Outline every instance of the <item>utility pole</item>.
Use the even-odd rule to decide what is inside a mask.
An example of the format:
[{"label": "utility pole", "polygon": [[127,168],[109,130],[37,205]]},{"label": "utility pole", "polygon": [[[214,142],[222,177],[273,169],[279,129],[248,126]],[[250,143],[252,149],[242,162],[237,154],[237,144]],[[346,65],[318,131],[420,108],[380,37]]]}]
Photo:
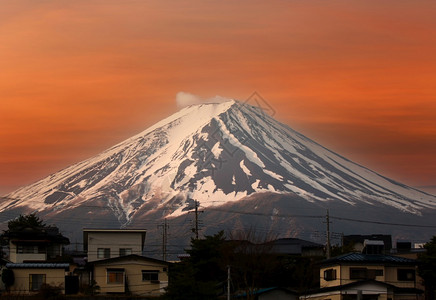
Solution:
[{"label": "utility pole", "polygon": [[[192,230],[195,234],[195,239],[198,239],[199,237],[199,219],[198,215],[199,213],[198,209],[199,205],[199,201],[194,200],[195,207],[195,211],[194,209],[195,216],[194,227]],[[202,212],[201,210],[200,212]]]},{"label": "utility pole", "polygon": [[162,260],[165,261],[166,261],[167,257],[167,231],[168,227],[169,227],[167,223],[167,219],[165,217],[164,221],[164,224],[162,225],[157,226],[163,228],[162,237]]},{"label": "utility pole", "polygon": [[326,221],[326,236],[327,240],[326,247],[327,247],[326,252],[327,259],[329,259],[331,257],[330,248],[330,224],[329,215],[329,211],[327,208]]},{"label": "utility pole", "polygon": [[230,283],[231,279],[230,274],[230,265],[228,265],[227,268],[227,300],[230,300]]}]

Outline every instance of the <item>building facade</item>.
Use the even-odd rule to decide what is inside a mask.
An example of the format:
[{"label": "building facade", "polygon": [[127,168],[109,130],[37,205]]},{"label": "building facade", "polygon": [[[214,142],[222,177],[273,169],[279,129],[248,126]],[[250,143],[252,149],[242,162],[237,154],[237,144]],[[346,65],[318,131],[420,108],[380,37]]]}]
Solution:
[{"label": "building facade", "polygon": [[412,300],[422,299],[423,291],[419,289],[420,285],[416,274],[417,262],[416,260],[388,255],[376,254],[350,253],[323,261],[320,266],[320,288],[310,292],[299,299],[325,299],[346,300],[350,299],[385,300]]},{"label": "building facade", "polygon": [[129,255],[142,255],[144,247],[145,238],[146,234],[146,230],[142,229],[83,229],[83,235],[84,249],[87,254],[88,262],[94,262],[94,261],[112,258]]}]

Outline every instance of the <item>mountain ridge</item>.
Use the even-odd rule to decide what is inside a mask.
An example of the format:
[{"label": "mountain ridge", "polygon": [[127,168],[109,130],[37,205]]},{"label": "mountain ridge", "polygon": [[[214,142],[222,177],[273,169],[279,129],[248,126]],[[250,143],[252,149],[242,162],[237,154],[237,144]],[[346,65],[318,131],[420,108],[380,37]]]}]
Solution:
[{"label": "mountain ridge", "polygon": [[260,108],[234,100],[225,102],[194,105],[185,108],[137,134],[90,158],[50,175],[35,183],[17,190],[7,195],[17,201],[1,201],[0,211],[38,211],[49,218],[61,214],[69,215],[75,210],[80,210],[85,218],[98,216],[97,212],[85,208],[102,207],[101,215],[118,222],[118,226],[132,226],[143,218],[154,216],[177,218],[184,215],[192,206],[193,201],[200,201],[203,208],[225,205],[233,205],[255,194],[267,193],[300,197],[310,203],[327,206],[335,204],[343,207],[364,205],[389,207],[400,212],[421,216],[424,211],[436,209],[436,196],[412,188],[383,176],[331,151],[266,114]]}]

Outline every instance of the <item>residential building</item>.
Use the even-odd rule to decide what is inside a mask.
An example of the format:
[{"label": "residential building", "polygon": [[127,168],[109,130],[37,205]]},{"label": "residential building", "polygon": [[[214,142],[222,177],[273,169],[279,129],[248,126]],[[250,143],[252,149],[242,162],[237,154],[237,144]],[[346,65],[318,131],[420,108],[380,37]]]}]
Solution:
[{"label": "residential building", "polygon": [[9,261],[6,265],[6,268],[12,270],[14,279],[12,285],[8,288],[12,293],[31,294],[39,291],[44,284],[59,288],[64,294],[66,286],[65,278],[70,272],[70,263],[62,261],[63,250],[63,246],[69,244],[69,239],[63,236],[59,231],[57,227],[47,226],[40,227],[23,227],[7,231],[1,237],[9,242]]},{"label": "residential building", "polygon": [[422,299],[422,291],[419,287],[416,273],[417,261],[412,259],[388,255],[380,254],[350,253],[325,260],[320,265],[320,288],[300,297],[300,299],[330,299],[335,300],[350,299],[381,300],[414,299],[412,300]]},{"label": "residential building", "polygon": [[69,244],[69,239],[60,234],[58,227],[47,226],[45,227],[36,228],[28,227],[24,227],[13,231],[9,231],[2,235],[2,238],[8,241],[9,247],[9,261],[16,263],[21,263],[27,261],[45,261],[55,259],[63,255],[63,247]]},{"label": "residential building", "polygon": [[31,263],[10,263],[6,264],[7,268],[13,271],[14,277],[14,284],[9,288],[12,293],[29,294],[38,292],[44,284],[60,288],[61,292],[65,294],[65,277],[69,274],[70,268],[70,263],[56,263],[40,262],[38,263],[35,262]]},{"label": "residential building", "polygon": [[324,256],[324,245],[296,238],[279,238],[268,243],[271,245],[271,253],[279,255],[300,255],[306,257],[320,256]]},{"label": "residential building", "polygon": [[93,261],[89,264],[92,273],[92,278],[100,288],[99,292],[105,294],[128,294],[150,296],[157,296],[163,294],[168,284],[168,271],[169,263],[164,261],[133,254],[130,255]]},{"label": "residential building", "polygon": [[383,245],[383,249],[381,253],[390,254],[392,247],[392,239],[391,235],[379,234],[373,234],[369,235],[347,235],[343,236],[343,246],[352,246],[354,251],[358,252],[362,252],[365,247],[367,243],[374,243],[374,241],[378,241],[378,245]]},{"label": "residential building", "polygon": [[424,247],[424,243],[420,243],[412,244],[412,242],[408,241],[401,240],[397,240],[396,244],[396,248],[392,249],[392,255],[404,257],[414,259],[418,259],[419,254],[424,253],[427,251]]},{"label": "residential building", "polygon": [[146,230],[142,229],[83,229],[83,235],[84,249],[87,253],[88,262],[129,255],[142,255],[144,247],[145,238],[146,234]]}]

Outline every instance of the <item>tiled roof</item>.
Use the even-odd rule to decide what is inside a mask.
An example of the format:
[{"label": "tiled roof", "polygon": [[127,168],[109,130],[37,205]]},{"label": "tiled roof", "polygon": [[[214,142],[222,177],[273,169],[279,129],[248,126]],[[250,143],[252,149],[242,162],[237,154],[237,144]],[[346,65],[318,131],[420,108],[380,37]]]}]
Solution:
[{"label": "tiled roof", "polygon": [[8,268],[38,268],[60,269],[64,269],[69,268],[69,263],[7,263],[6,266]]},{"label": "tiled roof", "polygon": [[353,253],[350,253],[339,256],[323,261],[322,264],[339,263],[358,263],[362,262],[369,263],[384,263],[405,264],[415,264],[417,260],[401,257],[388,255],[378,254],[371,254]]},{"label": "tiled roof", "polygon": [[131,254],[129,255],[121,256],[110,258],[98,260],[90,262],[88,263],[91,265],[95,265],[104,264],[121,261],[133,261],[137,260],[146,261],[152,261],[158,263],[169,265],[170,263],[166,261],[164,261],[157,259],[143,256],[141,255]]}]

